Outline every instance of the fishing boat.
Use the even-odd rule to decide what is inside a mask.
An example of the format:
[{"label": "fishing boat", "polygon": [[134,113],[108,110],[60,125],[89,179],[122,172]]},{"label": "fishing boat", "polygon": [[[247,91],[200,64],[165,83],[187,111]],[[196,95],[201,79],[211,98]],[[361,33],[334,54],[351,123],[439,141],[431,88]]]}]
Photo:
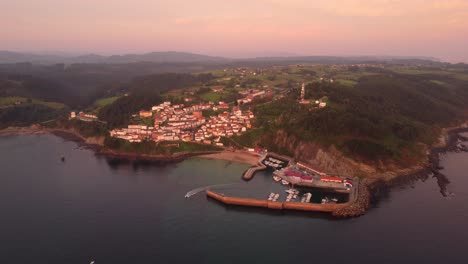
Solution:
[{"label": "fishing boat", "polygon": [[281,181],[281,178],[277,176],[273,176],[274,181],[277,182]]}]

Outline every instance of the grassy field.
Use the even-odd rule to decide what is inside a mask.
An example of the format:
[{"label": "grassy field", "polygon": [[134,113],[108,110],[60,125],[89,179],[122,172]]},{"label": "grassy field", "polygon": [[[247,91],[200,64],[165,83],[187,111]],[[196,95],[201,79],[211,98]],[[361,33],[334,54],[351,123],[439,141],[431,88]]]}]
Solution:
[{"label": "grassy field", "polygon": [[101,107],[111,104],[116,101],[116,100],[120,98],[120,96],[113,96],[111,97],[103,98],[98,100],[94,103],[96,106]]},{"label": "grassy field", "polygon": [[189,142],[179,142],[179,147],[171,147],[170,150],[171,153],[183,152],[187,152],[206,151],[220,151],[223,149],[218,147],[211,145],[202,144]]},{"label": "grassy field", "polygon": [[53,109],[62,109],[66,106],[64,104],[55,102],[48,102],[37,99],[31,99],[28,103],[28,98],[20,97],[1,97],[0,100],[0,108],[3,108],[13,106],[18,102],[21,104],[29,104],[27,103],[43,105]]},{"label": "grassy field", "polygon": [[347,86],[352,87],[356,85],[357,83],[357,81],[352,80],[348,80],[340,79],[336,81],[345,86]]},{"label": "grassy field", "polygon": [[441,86],[446,86],[447,84],[445,82],[437,80],[430,80],[430,82],[437,84]]},{"label": "grassy field", "polygon": [[26,98],[18,97],[0,97],[0,107],[5,107],[14,105],[17,101],[22,102],[22,103],[26,101]]},{"label": "grassy field", "polygon": [[410,69],[404,68],[406,69],[398,69],[400,68],[392,70],[398,73],[400,73],[414,75],[423,75],[428,74],[439,75],[443,76],[452,75],[452,73],[447,71],[437,70],[432,70],[414,69]]},{"label": "grassy field", "polygon": [[153,119],[151,118],[145,118],[135,117],[131,119],[132,123],[135,124],[150,126],[153,126]]},{"label": "grassy field", "polygon": [[212,101],[216,103],[220,101],[222,96],[222,94],[220,93],[213,92],[209,92],[200,95],[200,98],[205,101]]},{"label": "grassy field", "polygon": [[437,75],[447,77],[447,76],[456,79],[464,81],[468,81],[468,74],[455,71],[432,70],[414,69],[394,69],[395,72],[406,74],[415,75],[427,75],[431,74],[432,75]]}]

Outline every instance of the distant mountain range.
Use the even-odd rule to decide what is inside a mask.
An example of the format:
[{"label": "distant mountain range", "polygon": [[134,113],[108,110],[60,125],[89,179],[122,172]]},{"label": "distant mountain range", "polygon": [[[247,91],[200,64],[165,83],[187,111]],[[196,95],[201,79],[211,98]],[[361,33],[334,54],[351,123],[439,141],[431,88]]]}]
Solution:
[{"label": "distant mountain range", "polygon": [[104,63],[109,64],[132,63],[142,62],[163,63],[182,63],[205,62],[224,62],[229,60],[225,58],[182,52],[155,52],[143,54],[131,54],[119,55],[105,56],[94,54],[90,54],[78,56],[54,55],[50,55],[26,53],[22,53],[6,51],[0,51],[0,63],[21,63],[26,62],[44,64],[67,63],[65,64],[80,63]]},{"label": "distant mountain range", "polygon": [[155,63],[207,63],[226,64],[231,63],[238,64],[243,62],[250,63],[275,63],[279,62],[298,63],[355,63],[383,61],[393,62],[410,60],[414,62],[422,61],[420,62],[439,61],[438,59],[431,57],[403,56],[351,56],[347,57],[341,56],[292,56],[270,57],[263,57],[236,59],[203,55],[191,53],[170,51],[166,52],[156,52],[141,54],[132,54],[105,56],[93,54],[74,56],[25,53],[5,51],[0,51],[0,64],[28,63],[39,64],[56,64],[60,63],[71,64],[79,63],[94,64],[119,64],[144,62]]}]

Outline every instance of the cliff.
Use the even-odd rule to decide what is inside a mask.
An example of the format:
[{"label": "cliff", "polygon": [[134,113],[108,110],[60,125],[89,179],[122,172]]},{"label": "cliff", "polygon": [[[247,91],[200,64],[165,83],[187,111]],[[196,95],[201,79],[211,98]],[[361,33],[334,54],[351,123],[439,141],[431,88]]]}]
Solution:
[{"label": "cliff", "polygon": [[333,145],[329,147],[324,147],[317,143],[313,142],[306,142],[299,140],[283,131],[278,131],[274,139],[274,143],[279,147],[291,153],[295,160],[305,162],[313,166],[322,171],[332,174],[353,177],[361,177],[379,179],[391,179],[400,175],[410,174],[422,169],[427,163],[426,160],[408,167],[399,166],[394,161],[364,162],[355,160],[346,156]]}]

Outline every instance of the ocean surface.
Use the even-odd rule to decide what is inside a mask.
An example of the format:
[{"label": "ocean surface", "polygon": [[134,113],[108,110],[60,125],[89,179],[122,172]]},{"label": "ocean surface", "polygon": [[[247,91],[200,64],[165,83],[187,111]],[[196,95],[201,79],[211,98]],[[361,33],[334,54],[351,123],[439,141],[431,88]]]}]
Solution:
[{"label": "ocean surface", "polygon": [[[0,263],[74,263],[87,264],[94,260],[96,264],[139,263],[378,263],[468,263],[468,153],[451,153],[443,156],[442,164],[449,183],[430,177],[402,185],[382,194],[380,199],[366,215],[355,219],[338,220],[320,213],[280,212],[249,208],[229,207],[208,199],[202,192],[185,200],[184,195],[195,188],[212,185],[227,191],[262,188],[271,182],[271,176],[265,173],[259,174],[251,182],[245,183],[239,178],[248,165],[216,160],[191,159],[178,163],[161,165],[113,161],[94,155],[93,151],[81,147],[74,143],[52,135],[0,137]],[[442,194],[440,185],[446,186],[447,191]],[[64,155],[65,162],[59,160]]]}]

